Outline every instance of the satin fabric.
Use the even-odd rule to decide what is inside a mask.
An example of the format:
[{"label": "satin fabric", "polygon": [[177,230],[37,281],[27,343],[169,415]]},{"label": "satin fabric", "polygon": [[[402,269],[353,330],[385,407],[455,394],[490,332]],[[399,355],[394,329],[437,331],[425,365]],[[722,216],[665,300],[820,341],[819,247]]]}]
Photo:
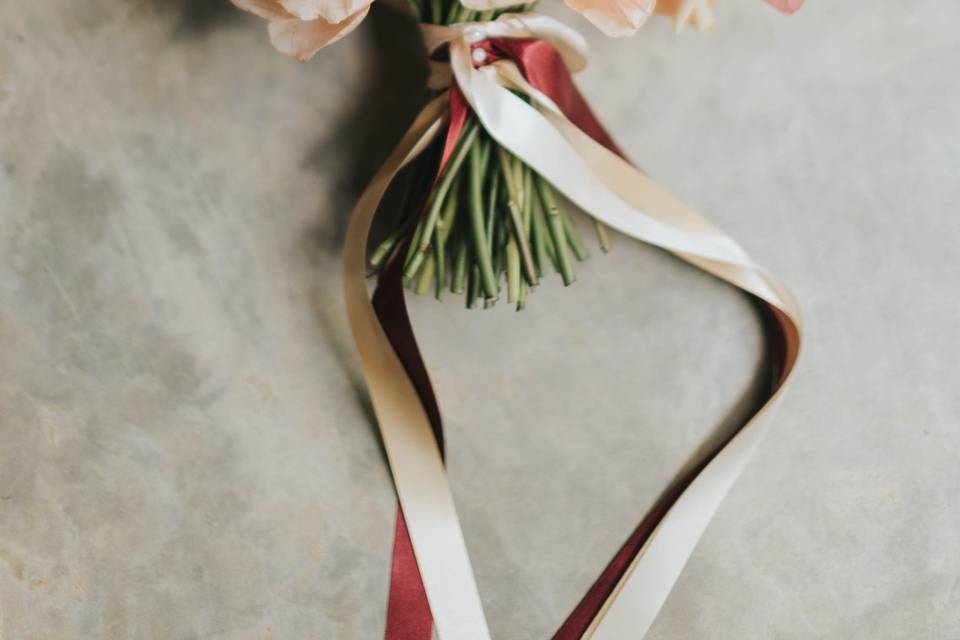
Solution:
[{"label": "satin fabric", "polygon": [[[425,365],[418,349],[406,308],[402,282],[402,261],[392,261],[380,276],[373,298],[373,305],[377,318],[413,385],[430,424],[441,458],[445,452],[440,414]],[[402,509],[398,503],[385,630],[385,637],[403,640],[431,640],[434,623]]]},{"label": "satin fabric", "polygon": [[343,268],[343,286],[348,318],[399,498],[438,634],[442,639],[489,640],[489,634],[440,454],[428,417],[414,386],[375,313],[366,286],[366,246],[371,222],[383,195],[399,169],[422,152],[442,131],[447,109],[445,95],[427,106],[361,196],[350,219],[344,239]]},{"label": "satin fabric", "polygon": [[[548,40],[564,63],[575,68],[586,60],[582,39],[566,27],[539,15],[509,15],[489,24],[425,28],[429,52],[448,46],[451,74],[437,68],[432,81],[451,76],[488,133],[543,176],[589,214],[632,237],[674,252],[677,256],[757,297],[769,307],[776,360],[770,396],[750,421],[671,490],[640,525],[554,638],[640,638],[646,633],[705,528],[759,440],[766,419],[781,396],[800,349],[799,311],[788,291],[768,273],[755,265],[735,242],[647,178],[599,140],[606,132],[586,132],[569,117],[570,101],[539,80],[519,55],[520,63],[503,59],[475,68],[471,54],[478,45],[490,53],[507,54],[502,38]],[[441,640],[490,637],[437,446],[423,403],[370,305],[363,282],[366,235],[378,202],[394,174],[438,133],[444,107],[435,102],[428,106],[361,198],[350,221],[344,258],[344,283],[350,319],[429,603]],[[528,96],[531,105],[518,98],[508,88]],[[414,635],[392,635],[389,640],[406,640]]]},{"label": "satin fabric", "polygon": [[[572,80],[565,63],[555,47],[542,39],[499,39],[482,41],[475,45],[488,53],[490,62],[505,58],[513,61],[532,85],[549,95],[561,108],[568,118],[593,139],[622,156],[612,139],[592,112]],[[432,636],[432,620],[421,576],[417,567],[402,510],[398,508],[390,584],[387,605],[386,640],[429,640]],[[380,278],[374,296],[374,305],[379,319],[415,385],[429,416],[441,453],[443,449],[442,425],[423,362],[419,355],[403,302],[399,263],[392,263]],[[454,83],[450,88],[450,115],[438,170],[439,174],[454,151],[471,107]],[[576,611],[589,607],[585,623],[575,625],[568,622],[555,638],[578,638],[601,606],[603,599],[590,598],[588,594]],[[609,583],[621,575],[622,570],[613,576],[609,567],[597,582]],[[604,596],[612,589],[612,585],[603,590]],[[624,566],[633,554],[620,563]]]}]

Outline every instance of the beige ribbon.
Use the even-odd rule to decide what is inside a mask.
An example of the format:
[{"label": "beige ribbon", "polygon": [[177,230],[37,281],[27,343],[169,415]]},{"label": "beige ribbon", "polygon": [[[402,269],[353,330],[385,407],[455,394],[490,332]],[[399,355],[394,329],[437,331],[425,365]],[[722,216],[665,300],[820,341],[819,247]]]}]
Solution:
[{"label": "beige ribbon", "polygon": [[[549,98],[528,84],[512,62],[504,61],[474,69],[470,45],[489,37],[544,38],[556,47],[573,71],[585,65],[586,46],[579,35],[560,23],[536,14],[511,14],[490,23],[423,27],[429,51],[449,45],[451,73],[485,129],[495,140],[534,169],[585,212],[629,236],[670,251],[682,259],[759,298],[770,306],[785,338],[785,353],[774,392],[761,409],[700,473],[660,521],[583,638],[618,640],[642,638],[650,627],[715,512],[748,461],[785,388],[799,352],[801,329],[797,305],[785,287],[769,273],[756,265],[736,242],[572,124]],[[369,227],[385,190],[399,169],[419,154],[442,130],[446,113],[445,94],[425,108],[361,197],[350,220],[345,239],[343,280],[349,319],[440,640],[488,640],[489,634],[446,475],[429,423],[413,386],[376,318],[365,286],[366,250]],[[450,75],[439,68],[432,74],[435,83]],[[530,105],[512,93],[511,89],[530,97]]]}]

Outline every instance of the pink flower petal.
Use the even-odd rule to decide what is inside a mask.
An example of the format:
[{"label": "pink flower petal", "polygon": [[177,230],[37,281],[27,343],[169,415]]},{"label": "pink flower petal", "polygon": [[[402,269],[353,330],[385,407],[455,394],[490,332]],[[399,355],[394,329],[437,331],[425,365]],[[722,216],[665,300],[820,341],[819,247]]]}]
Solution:
[{"label": "pink flower petal", "polygon": [[278,0],[230,0],[234,5],[243,10],[268,20],[281,20],[294,17],[284,9]]},{"label": "pink flower petal", "polygon": [[301,20],[310,21],[320,18],[329,23],[338,23],[349,18],[362,8],[370,4],[370,0],[279,0],[279,4],[288,12]]},{"label": "pink flower petal", "polygon": [[566,0],[567,5],[580,13],[608,36],[617,37],[632,35],[639,27],[645,23],[653,11],[656,0]]},{"label": "pink flower petal", "polygon": [[690,26],[703,31],[708,31],[714,29],[715,21],[711,6],[717,3],[717,0],[658,0],[655,7],[655,13],[668,16],[673,20],[675,28],[678,33]]},{"label": "pink flower petal", "polygon": [[355,29],[366,16],[370,8],[369,3],[357,12],[338,23],[330,23],[322,19],[307,21],[292,19],[271,21],[269,25],[269,33],[272,44],[281,52],[302,61],[307,61],[321,48],[340,39]]},{"label": "pink flower petal", "polygon": [[784,13],[791,14],[798,10],[803,4],[804,0],[764,0],[769,4]]}]

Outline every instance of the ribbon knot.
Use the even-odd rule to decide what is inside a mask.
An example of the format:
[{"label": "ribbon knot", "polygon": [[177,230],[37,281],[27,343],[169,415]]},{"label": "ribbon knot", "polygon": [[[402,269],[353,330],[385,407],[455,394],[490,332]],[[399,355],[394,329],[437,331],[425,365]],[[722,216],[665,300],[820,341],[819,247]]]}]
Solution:
[{"label": "ribbon knot", "polygon": [[442,89],[451,86],[454,73],[451,67],[456,67],[458,57],[461,62],[473,64],[477,68],[490,65],[500,58],[488,43],[494,41],[535,39],[551,44],[571,73],[585,68],[588,48],[585,40],[578,32],[548,17],[532,13],[509,13],[487,22],[475,22],[446,25],[420,24],[420,29],[429,58],[431,72],[427,85],[433,89]]},{"label": "ribbon knot", "polygon": [[435,89],[450,88],[450,118],[447,137],[440,165],[441,170],[452,153],[470,109],[475,109],[476,92],[463,90],[471,84],[472,73],[479,73],[499,87],[524,94],[536,99],[540,104],[561,114],[580,130],[616,155],[625,156],[596,117],[574,83],[571,74],[586,67],[587,44],[579,33],[563,24],[540,14],[524,13],[520,14],[504,14],[494,21],[448,25],[421,24],[421,29],[430,60],[431,74],[427,85]]}]

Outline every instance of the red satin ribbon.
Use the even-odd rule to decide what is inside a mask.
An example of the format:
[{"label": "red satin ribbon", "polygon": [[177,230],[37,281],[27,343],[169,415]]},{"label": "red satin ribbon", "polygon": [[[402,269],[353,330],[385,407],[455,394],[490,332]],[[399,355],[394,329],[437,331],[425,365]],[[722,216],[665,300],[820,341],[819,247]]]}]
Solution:
[{"label": "red satin ribbon", "polygon": [[[386,269],[378,282],[373,298],[373,305],[379,321],[413,383],[429,420],[442,456],[444,451],[444,442],[441,417],[424,362],[417,346],[406,309],[402,280],[402,260],[394,260]],[[386,640],[432,640],[432,616],[402,510],[398,503],[385,635]]]},{"label": "red satin ribbon", "polygon": [[[595,116],[574,83],[568,69],[556,49],[540,39],[491,39],[473,46],[487,52],[486,65],[501,59],[512,59],[530,84],[553,100],[568,119],[597,142],[620,156],[625,157]],[[733,433],[663,495],[619,550],[576,607],[553,636],[553,640],[580,640],[651,533],[680,495],[699,473],[732,438]],[[432,620],[426,595],[402,512],[398,506],[385,636],[385,640],[432,640]],[[401,279],[402,261],[394,261],[380,278],[373,301],[380,322],[414,383],[432,426],[442,455],[443,451],[442,424],[436,400],[406,312]],[[452,155],[471,109],[454,82],[450,91],[450,119],[438,174]],[[779,335],[775,346],[774,353],[783,353],[783,336]],[[772,328],[780,325],[770,322]]]}]

